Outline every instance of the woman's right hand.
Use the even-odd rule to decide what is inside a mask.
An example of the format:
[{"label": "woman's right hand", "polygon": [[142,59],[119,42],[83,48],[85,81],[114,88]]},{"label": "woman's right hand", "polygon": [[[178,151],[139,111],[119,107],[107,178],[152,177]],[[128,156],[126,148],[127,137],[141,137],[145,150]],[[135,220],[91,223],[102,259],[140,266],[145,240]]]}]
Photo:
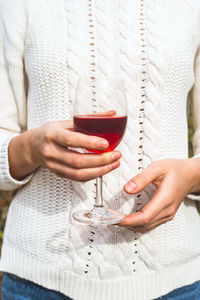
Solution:
[{"label": "woman's right hand", "polygon": [[49,122],[38,128],[33,129],[30,138],[30,147],[29,151],[32,162],[33,165],[44,166],[61,177],[68,178],[78,181],[84,182],[106,174],[115,169],[120,165],[119,160],[122,154],[118,151],[114,151],[100,154],[90,153],[79,153],[68,148],[85,148],[100,150],[105,150],[109,147],[107,140],[99,137],[87,135],[73,131],[73,121],[56,121],[54,122]]}]

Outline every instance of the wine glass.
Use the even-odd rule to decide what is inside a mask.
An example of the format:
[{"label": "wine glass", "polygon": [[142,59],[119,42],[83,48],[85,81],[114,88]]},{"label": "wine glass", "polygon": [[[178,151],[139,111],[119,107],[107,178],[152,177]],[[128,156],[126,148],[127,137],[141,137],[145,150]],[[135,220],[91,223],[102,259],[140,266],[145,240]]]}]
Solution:
[{"label": "wine glass", "polygon": [[[90,80],[79,80],[75,91],[74,112],[74,127],[75,131],[89,135],[97,136],[106,139],[109,143],[108,149],[104,150],[98,150],[86,149],[90,152],[101,153],[111,151],[115,149],[121,141],[124,134],[127,122],[127,102],[124,84],[122,80],[115,79],[111,80],[102,79],[92,79]],[[103,199],[103,184],[102,177],[98,177],[96,180],[96,202],[91,210],[80,210],[74,213],[73,217],[75,220],[83,223],[96,225],[99,224],[117,224],[125,218],[125,215],[120,212],[105,207]]]}]

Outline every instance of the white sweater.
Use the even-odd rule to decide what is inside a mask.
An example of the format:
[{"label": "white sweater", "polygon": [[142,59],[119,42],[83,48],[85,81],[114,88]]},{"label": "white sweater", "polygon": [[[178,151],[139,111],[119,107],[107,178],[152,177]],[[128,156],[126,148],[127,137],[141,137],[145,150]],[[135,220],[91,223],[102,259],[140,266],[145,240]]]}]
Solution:
[{"label": "white sweater", "polygon": [[[73,96],[78,78],[90,78],[94,72],[96,77],[107,78],[119,77],[125,80],[129,110],[128,128],[119,148],[123,155],[120,167],[104,177],[104,196],[110,207],[117,209],[127,214],[141,209],[151,198],[155,189],[151,184],[141,193],[135,196],[126,195],[123,191],[123,185],[130,179],[153,161],[166,158],[188,158],[187,117],[186,113],[188,93],[193,104],[195,129],[194,148],[197,157],[200,152],[200,55],[198,49],[200,42],[200,0],[194,0],[53,0],[2,0],[0,9],[0,188],[10,190],[19,188],[10,207],[7,219],[0,263],[0,270],[12,273],[51,289],[59,291],[76,300],[148,300],[158,297],[184,285],[188,285],[200,279],[200,218],[196,204],[199,197],[188,196],[182,203],[173,220],[144,235],[116,226],[91,226],[79,224],[72,219],[72,213],[81,208],[91,208],[94,202],[95,190],[94,181],[80,183],[65,179],[61,179],[44,167],[38,169],[23,181],[16,181],[10,176],[7,150],[10,139],[25,130],[37,127],[49,121],[57,120],[72,119]],[[95,66],[90,64],[95,58]]]}]

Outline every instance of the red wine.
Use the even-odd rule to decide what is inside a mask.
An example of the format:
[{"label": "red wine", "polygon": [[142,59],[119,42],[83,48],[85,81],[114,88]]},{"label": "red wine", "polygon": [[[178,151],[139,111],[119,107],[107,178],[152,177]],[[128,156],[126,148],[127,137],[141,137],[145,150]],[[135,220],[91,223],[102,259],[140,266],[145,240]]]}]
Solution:
[{"label": "red wine", "polygon": [[96,150],[86,149],[92,152],[101,153],[111,151],[115,149],[117,147],[121,140],[124,134],[127,122],[127,116],[95,116],[93,115],[89,116],[85,115],[87,116],[75,116],[74,119],[74,125],[75,131],[89,135],[98,136],[106,139],[109,143],[109,148],[105,150]]}]

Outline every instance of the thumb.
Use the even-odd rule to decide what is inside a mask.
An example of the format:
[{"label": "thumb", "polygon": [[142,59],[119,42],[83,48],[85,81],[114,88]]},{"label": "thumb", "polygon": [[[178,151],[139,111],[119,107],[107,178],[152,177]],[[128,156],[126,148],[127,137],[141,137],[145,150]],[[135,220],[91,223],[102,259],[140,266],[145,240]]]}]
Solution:
[{"label": "thumb", "polygon": [[140,192],[149,184],[153,181],[162,176],[164,172],[163,171],[161,167],[160,167],[158,163],[154,162],[145,169],[145,170],[134,177],[124,185],[124,191],[129,194],[135,194]]}]

